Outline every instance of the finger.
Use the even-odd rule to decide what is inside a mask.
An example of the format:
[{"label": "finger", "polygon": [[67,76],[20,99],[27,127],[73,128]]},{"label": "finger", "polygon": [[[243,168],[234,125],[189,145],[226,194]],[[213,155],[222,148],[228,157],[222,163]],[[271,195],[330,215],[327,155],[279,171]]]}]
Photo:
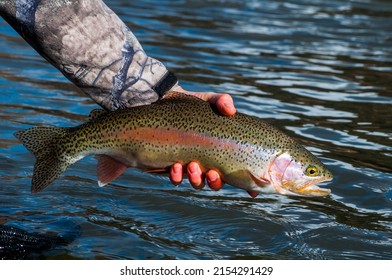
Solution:
[{"label": "finger", "polygon": [[218,94],[214,96],[213,96],[211,101],[210,102],[215,104],[215,105],[220,113],[224,115],[229,116],[234,115],[236,112],[236,108],[235,110],[234,103],[232,97],[228,94]]},{"label": "finger", "polygon": [[218,172],[214,170],[209,170],[206,174],[206,179],[208,184],[211,189],[216,191],[220,190],[223,186],[224,185],[222,181]]},{"label": "finger", "polygon": [[175,90],[181,92],[195,96],[203,100],[215,105],[220,113],[224,115],[229,116],[233,115],[237,112],[236,111],[232,97],[228,94],[221,94],[213,92],[197,92],[187,91],[180,87],[179,87]]},{"label": "finger", "polygon": [[205,185],[203,175],[201,170],[199,166],[196,162],[192,162],[188,164],[187,169],[187,174],[190,182],[192,186],[196,189],[202,189],[204,186]]},{"label": "finger", "polygon": [[175,163],[171,168],[169,177],[171,181],[174,185],[178,185],[182,182],[183,176],[183,168],[181,164],[179,163]]},{"label": "finger", "polygon": [[196,96],[210,103],[215,105],[220,113],[224,115],[229,116],[233,115],[237,112],[234,106],[234,102],[232,98],[229,94],[220,94],[211,92],[207,92],[205,93],[195,93]]}]

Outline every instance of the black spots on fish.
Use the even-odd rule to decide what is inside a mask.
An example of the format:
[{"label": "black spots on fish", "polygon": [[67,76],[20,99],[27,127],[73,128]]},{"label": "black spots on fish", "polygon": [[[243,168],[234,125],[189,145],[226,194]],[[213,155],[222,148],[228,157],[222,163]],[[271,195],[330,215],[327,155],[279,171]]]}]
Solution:
[{"label": "black spots on fish", "polygon": [[93,109],[89,114],[88,119],[91,121],[96,119],[107,113],[109,111],[102,109]]},{"label": "black spots on fish", "polygon": [[34,172],[32,180],[32,192],[35,193],[45,188],[65,170],[69,164],[66,159],[68,159],[64,153],[64,139],[67,139],[69,134],[67,129],[52,127],[37,127],[15,133],[15,136],[24,144],[27,149],[33,153],[36,158],[36,161],[34,167]]},{"label": "black spots on fish", "polygon": [[14,134],[16,138],[18,138],[25,146],[25,147],[35,155],[39,154],[43,150],[50,148],[55,148],[57,144],[57,140],[63,138],[66,134],[65,129],[53,127],[38,127],[29,129],[21,131]]}]

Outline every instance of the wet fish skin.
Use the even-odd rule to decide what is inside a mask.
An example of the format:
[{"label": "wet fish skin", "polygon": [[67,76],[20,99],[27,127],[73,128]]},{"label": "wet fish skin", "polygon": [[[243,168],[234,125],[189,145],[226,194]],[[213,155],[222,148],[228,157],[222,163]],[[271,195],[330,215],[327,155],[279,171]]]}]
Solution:
[{"label": "wet fish skin", "polygon": [[[211,105],[196,98],[177,93],[171,93],[167,97],[154,104],[107,112],[95,113],[92,120],[73,128],[37,127],[15,133],[16,137],[36,156],[36,160],[32,182],[32,192],[35,193],[42,190],[58,177],[68,166],[89,155],[100,155],[98,162],[98,176],[100,185],[104,185],[115,179],[128,167],[134,167],[149,171],[166,170],[175,162],[186,164],[193,160],[199,162],[203,170],[217,169],[225,182],[252,192],[259,192],[307,195],[328,195],[329,190],[319,188],[313,184],[333,179],[331,172],[313,155],[292,138],[258,118],[239,113],[229,117],[219,115]],[[306,174],[310,167],[317,169],[316,174]],[[289,178],[284,176],[290,174]]]}]

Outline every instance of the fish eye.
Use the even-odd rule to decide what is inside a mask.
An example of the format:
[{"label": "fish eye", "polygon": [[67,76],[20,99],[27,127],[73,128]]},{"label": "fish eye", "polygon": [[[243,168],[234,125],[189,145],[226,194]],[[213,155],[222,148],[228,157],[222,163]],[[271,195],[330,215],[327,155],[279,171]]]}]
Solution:
[{"label": "fish eye", "polygon": [[306,168],[305,174],[308,176],[317,176],[318,174],[318,168],[316,166],[310,165]]}]

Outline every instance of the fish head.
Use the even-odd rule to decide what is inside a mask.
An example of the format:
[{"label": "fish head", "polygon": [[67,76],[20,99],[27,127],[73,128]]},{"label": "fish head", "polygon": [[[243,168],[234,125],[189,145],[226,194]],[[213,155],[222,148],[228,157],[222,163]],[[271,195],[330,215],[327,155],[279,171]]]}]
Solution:
[{"label": "fish head", "polygon": [[308,151],[305,148],[301,147],[300,151],[292,152],[285,152],[277,156],[270,164],[268,172],[269,178],[277,193],[289,195],[310,196],[326,196],[330,194],[330,189],[322,188],[316,185],[316,184],[326,181],[331,181],[333,177],[332,173],[326,168],[324,164]]}]

